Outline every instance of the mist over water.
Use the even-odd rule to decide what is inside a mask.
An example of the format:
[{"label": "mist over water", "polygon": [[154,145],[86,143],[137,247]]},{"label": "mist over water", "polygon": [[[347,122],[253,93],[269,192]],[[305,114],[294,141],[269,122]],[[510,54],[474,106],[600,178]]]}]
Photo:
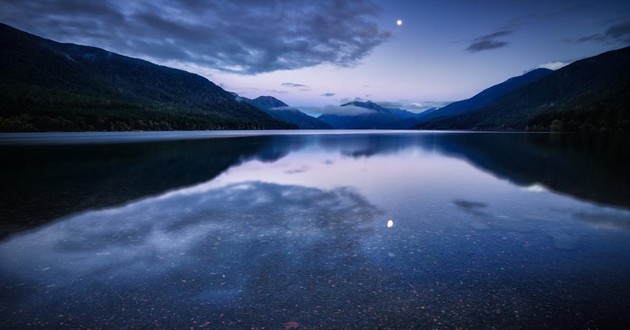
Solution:
[{"label": "mist over water", "polygon": [[630,242],[630,156],[627,136],[605,135],[394,132],[367,133],[236,136],[216,138],[129,140],[116,144],[108,134],[105,140],[90,138],[90,144],[4,142],[0,148],[4,159],[1,176],[0,307],[2,327],[71,327],[286,328],[296,323],[305,328],[457,328],[532,328],[598,328],[630,324]]}]

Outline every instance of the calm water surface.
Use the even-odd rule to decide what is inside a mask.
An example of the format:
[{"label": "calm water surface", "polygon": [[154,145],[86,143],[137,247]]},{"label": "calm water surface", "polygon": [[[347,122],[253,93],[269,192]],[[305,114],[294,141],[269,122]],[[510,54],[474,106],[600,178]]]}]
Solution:
[{"label": "calm water surface", "polygon": [[630,322],[630,140],[627,135],[346,132],[342,134],[229,132],[225,133],[170,133],[0,135],[1,168],[0,209],[0,328],[186,328],[205,329],[420,328],[584,328],[629,328]]}]

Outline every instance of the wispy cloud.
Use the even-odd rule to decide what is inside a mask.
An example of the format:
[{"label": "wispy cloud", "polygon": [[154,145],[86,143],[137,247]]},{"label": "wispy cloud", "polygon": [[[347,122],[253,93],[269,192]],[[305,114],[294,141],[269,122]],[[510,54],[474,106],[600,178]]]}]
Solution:
[{"label": "wispy cloud", "polygon": [[294,107],[288,106],[280,106],[278,107],[273,107],[268,109],[268,110],[275,111],[300,111]]},{"label": "wispy cloud", "polygon": [[400,101],[396,102],[388,101],[376,101],[375,103],[383,107],[388,108],[397,108],[407,110],[411,112],[419,113],[432,108],[437,108],[443,106],[451,102],[442,102],[428,101],[420,103],[421,102]]},{"label": "wispy cloud", "polygon": [[604,32],[586,36],[577,39],[574,41],[578,43],[587,42],[617,43],[630,44],[630,20],[628,20],[609,26]]},{"label": "wispy cloud", "polygon": [[309,87],[303,84],[288,82],[284,83],[281,84],[281,85],[286,87],[299,88],[305,88]]},{"label": "wispy cloud", "polygon": [[505,47],[510,43],[499,39],[512,34],[515,31],[512,29],[505,29],[490,34],[479,37],[474,39],[471,43],[465,50],[471,53],[500,48]]},{"label": "wispy cloud", "polygon": [[[5,0],[0,6],[0,21],[32,33],[61,41],[78,43],[101,47],[117,52],[156,61],[211,67],[217,70],[241,74],[254,74],[316,66],[325,63],[343,67],[355,66],[376,47],[390,39],[391,35],[379,28],[375,20],[382,10],[371,0],[324,0],[320,1],[298,0],[287,1],[281,0],[253,1],[249,0],[207,1],[142,0],[130,2],[114,0],[91,1],[79,0],[50,1],[44,0],[23,1],[19,0]],[[244,22],[263,22],[260,24],[244,24]]]},{"label": "wispy cloud", "polygon": [[581,37],[575,40],[577,43],[593,41],[605,41],[605,38],[603,34],[594,34],[592,35]]},{"label": "wispy cloud", "polygon": [[328,92],[320,95],[326,97],[331,97],[337,94],[329,92]]},{"label": "wispy cloud", "polygon": [[630,43],[630,20],[624,22],[616,24],[608,28],[605,33],[605,36],[614,40],[619,41],[626,43]]},{"label": "wispy cloud", "polygon": [[341,103],[342,104],[354,102],[363,102],[367,101],[367,99],[360,97],[348,98],[350,97],[344,97],[339,100]]},{"label": "wispy cloud", "polygon": [[323,114],[342,115],[356,115],[373,112],[373,110],[368,109],[354,106],[350,105],[346,106],[334,105],[327,105],[325,106],[301,106],[296,108],[313,116],[318,116]]}]

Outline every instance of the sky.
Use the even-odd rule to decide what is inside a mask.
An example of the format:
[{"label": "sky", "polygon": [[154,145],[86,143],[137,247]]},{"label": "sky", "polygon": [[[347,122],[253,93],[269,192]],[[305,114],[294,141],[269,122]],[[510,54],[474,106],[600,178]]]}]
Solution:
[{"label": "sky", "polygon": [[96,1],[74,0],[0,0],[0,22],[55,41],[88,45],[200,74],[227,90],[249,98],[265,95],[273,96],[292,106],[314,115],[339,111],[338,105],[355,100],[370,100],[385,106],[402,108],[417,112],[470,97],[486,88],[539,67],[557,69],[573,61],[630,45],[630,1],[506,0],[318,0],[180,0]]}]

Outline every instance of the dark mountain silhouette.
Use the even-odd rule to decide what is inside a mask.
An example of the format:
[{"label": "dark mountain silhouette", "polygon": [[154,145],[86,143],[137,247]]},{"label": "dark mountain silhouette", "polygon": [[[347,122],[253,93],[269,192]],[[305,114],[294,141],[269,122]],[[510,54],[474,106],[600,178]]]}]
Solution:
[{"label": "dark mountain silhouette", "polygon": [[328,124],[333,128],[340,129],[402,129],[411,128],[416,122],[411,120],[423,117],[422,114],[413,113],[405,110],[393,108],[385,108],[371,101],[363,102],[356,101],[340,105],[343,107],[356,107],[365,109],[364,112],[352,115],[323,114],[317,118]]},{"label": "dark mountain silhouette", "polygon": [[454,102],[448,105],[426,114],[420,119],[420,122],[426,122],[434,120],[438,118],[443,118],[460,114],[481,108],[491,103],[507,93],[524,85],[541,79],[554,71],[547,69],[536,69],[520,76],[511,78],[501,83],[488,88],[468,99],[460,101]]},{"label": "dark mountain silhouette", "polygon": [[611,51],[575,62],[536,81],[522,86],[506,94],[480,109],[449,117],[421,124],[417,128],[430,129],[516,130],[557,131],[630,130],[630,46],[622,49]]},{"label": "dark mountain silhouette", "polygon": [[153,64],[149,62],[116,54],[99,48],[60,43],[26,33],[0,23],[0,131],[20,131],[149,130],[237,129],[288,128],[293,126],[272,118],[254,107],[234,100],[234,96],[201,76],[183,71]]},{"label": "dark mountain silhouette", "polygon": [[238,98],[247,103],[252,105],[265,112],[272,117],[279,120],[295,125],[301,129],[331,129],[329,125],[318,119],[308,115],[297,109],[289,106],[285,103],[271,96],[260,96],[254,99],[249,99],[241,97]]}]

